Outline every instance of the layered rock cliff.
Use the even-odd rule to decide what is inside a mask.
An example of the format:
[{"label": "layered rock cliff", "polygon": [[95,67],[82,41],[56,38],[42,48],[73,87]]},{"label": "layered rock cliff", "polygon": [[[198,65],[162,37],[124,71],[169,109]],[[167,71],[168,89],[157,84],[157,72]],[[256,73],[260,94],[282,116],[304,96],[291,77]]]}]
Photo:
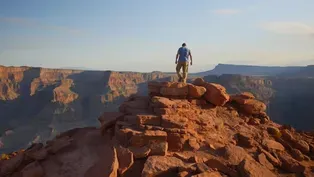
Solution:
[{"label": "layered rock cliff", "polygon": [[[1,141],[4,145],[0,148],[0,152],[7,151],[13,148],[20,148],[26,146],[29,142],[45,140],[54,137],[56,133],[64,131],[70,128],[93,125],[97,125],[96,118],[104,111],[117,110],[119,104],[126,98],[135,93],[142,94],[147,93],[147,89],[145,85],[147,81],[164,79],[170,81],[173,79],[160,72],[146,73],[119,72],[105,71],[92,71],[70,70],[51,69],[24,67],[0,67],[0,133]],[[9,135],[4,134],[6,131],[14,131]]]},{"label": "layered rock cliff", "polygon": [[314,175],[314,137],[312,133],[306,132],[299,132],[290,127],[279,125],[270,120],[266,113],[266,105],[259,101],[249,92],[229,96],[224,87],[215,83],[207,83],[200,79],[196,79],[194,84],[189,84],[165,82],[150,82],[148,86],[149,96],[133,96],[120,105],[119,112],[106,112],[99,117],[101,128],[78,128],[63,133],[45,144],[34,144],[26,150],[15,152],[4,156],[0,162],[0,176],[32,176],[43,177],[48,176],[59,177],[95,177],[99,176],[118,177],[166,177],[170,176],[191,177],[211,176],[220,177],[293,177],[302,176],[309,177]]}]

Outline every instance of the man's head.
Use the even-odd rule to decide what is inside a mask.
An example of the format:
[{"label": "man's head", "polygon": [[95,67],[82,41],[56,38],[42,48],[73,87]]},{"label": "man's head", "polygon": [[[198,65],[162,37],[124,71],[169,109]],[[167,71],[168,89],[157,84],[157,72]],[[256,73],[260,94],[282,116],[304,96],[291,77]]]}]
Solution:
[{"label": "man's head", "polygon": [[186,45],[186,43],[184,43],[183,42],[182,47],[185,47]]}]

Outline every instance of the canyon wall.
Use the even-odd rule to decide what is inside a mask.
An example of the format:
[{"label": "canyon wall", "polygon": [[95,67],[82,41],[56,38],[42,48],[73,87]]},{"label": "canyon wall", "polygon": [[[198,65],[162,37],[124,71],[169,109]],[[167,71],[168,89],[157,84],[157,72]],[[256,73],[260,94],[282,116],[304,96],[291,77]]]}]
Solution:
[{"label": "canyon wall", "polygon": [[96,118],[105,111],[116,111],[120,103],[133,94],[143,94],[147,93],[147,81],[156,80],[164,80],[171,81],[173,78],[159,72],[145,73],[102,71],[91,71],[69,70],[51,69],[24,67],[0,67],[0,143],[4,145],[0,151],[7,151],[13,148],[20,148],[25,146],[32,141],[37,142],[43,141],[52,138],[57,134],[74,127],[94,126],[98,125]]}]

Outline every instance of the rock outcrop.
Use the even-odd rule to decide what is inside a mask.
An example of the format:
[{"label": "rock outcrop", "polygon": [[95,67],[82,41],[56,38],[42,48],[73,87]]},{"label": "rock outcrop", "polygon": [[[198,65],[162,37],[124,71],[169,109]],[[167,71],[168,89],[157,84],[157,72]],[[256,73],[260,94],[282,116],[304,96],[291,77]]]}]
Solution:
[{"label": "rock outcrop", "polygon": [[[0,176],[36,176],[41,177],[48,176],[89,177],[106,176],[115,177],[120,176],[127,177],[200,176],[261,177],[284,176],[288,173],[295,175],[313,176],[314,162],[314,136],[308,133],[298,132],[291,128],[277,124],[271,121],[262,108],[257,111],[250,111],[242,108],[248,104],[255,108],[261,108],[259,103],[250,93],[244,93],[239,96],[253,101],[248,102],[244,100],[238,101],[229,96],[220,85],[211,94],[211,100],[206,96],[209,87],[189,84],[165,82],[154,82],[148,84],[150,96],[133,96],[120,105],[120,112],[106,112],[99,118],[100,128],[81,128],[68,131],[45,144],[34,144],[26,150],[9,154],[0,161]],[[249,124],[250,120],[259,120],[257,124]],[[197,80],[205,85],[210,84],[201,80]],[[221,102],[217,105],[217,100],[226,100]]]}]

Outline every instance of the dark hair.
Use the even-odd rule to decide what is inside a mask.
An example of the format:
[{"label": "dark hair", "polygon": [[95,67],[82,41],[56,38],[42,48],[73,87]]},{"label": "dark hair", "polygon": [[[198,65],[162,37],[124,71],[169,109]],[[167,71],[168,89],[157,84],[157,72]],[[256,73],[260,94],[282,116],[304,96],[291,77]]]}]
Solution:
[{"label": "dark hair", "polygon": [[186,46],[186,43],[183,43],[182,45],[183,47]]}]

